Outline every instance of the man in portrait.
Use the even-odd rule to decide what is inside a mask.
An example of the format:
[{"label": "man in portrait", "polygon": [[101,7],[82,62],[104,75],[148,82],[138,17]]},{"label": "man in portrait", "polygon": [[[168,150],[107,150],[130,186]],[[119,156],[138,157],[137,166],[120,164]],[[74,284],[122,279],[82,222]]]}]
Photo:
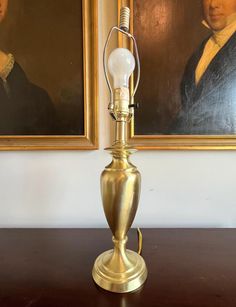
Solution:
[{"label": "man in portrait", "polygon": [[[54,132],[55,112],[53,104],[49,96],[45,90],[37,86],[29,81],[25,73],[19,64],[15,60],[13,55],[5,52],[0,49],[0,135],[36,135],[53,134]],[[0,0],[0,25],[6,16],[8,6],[8,0]]]},{"label": "man in portrait", "polygon": [[189,134],[202,135],[206,134],[213,135],[230,135],[236,133],[236,0],[202,0],[203,17],[204,15],[203,25],[211,30],[212,35],[203,41],[187,63],[181,84],[181,91],[182,105],[179,113],[171,130],[171,134]]}]

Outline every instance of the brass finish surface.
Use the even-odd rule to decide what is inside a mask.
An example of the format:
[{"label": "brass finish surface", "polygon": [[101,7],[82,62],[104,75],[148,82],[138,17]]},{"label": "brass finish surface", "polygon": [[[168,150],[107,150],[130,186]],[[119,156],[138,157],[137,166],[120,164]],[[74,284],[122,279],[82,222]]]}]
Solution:
[{"label": "brass finish surface", "polygon": [[[139,289],[145,281],[147,277],[147,271],[145,263],[142,257],[133,251],[127,250],[121,255],[121,253],[114,252],[113,249],[109,251],[105,252],[98,257],[95,262],[92,274],[95,281],[102,288],[111,292],[121,293],[132,292]],[[114,268],[118,268],[115,271]]]},{"label": "brass finish surface", "polygon": [[[111,162],[101,174],[101,192],[104,210],[106,218],[113,235],[114,249],[104,252],[96,259],[92,272],[93,279],[100,287],[111,292],[122,293],[135,291],[141,287],[147,278],[147,269],[144,260],[140,255],[142,250],[142,235],[140,230],[138,230],[138,253],[126,249],[127,238],[127,234],[134,220],[138,206],[141,187],[141,176],[137,168],[130,162],[129,157],[135,150],[127,144],[127,125],[131,120],[133,113],[133,98],[139,82],[140,72],[140,66],[136,41],[132,35],[122,32],[133,41],[136,48],[136,54],[138,66],[138,75],[135,88],[130,94],[129,89],[125,87],[117,88],[113,90],[109,80],[106,64],[106,49],[112,34],[115,30],[122,33],[121,28],[113,27],[109,34],[104,48],[103,59],[104,70],[111,97],[108,109],[111,116],[115,121],[115,140],[112,146],[106,149],[111,152],[112,158]],[[122,12],[127,11],[126,19],[129,18],[128,10],[123,9]],[[127,25],[123,27],[128,29]]]},{"label": "brass finish surface", "polygon": [[140,192],[141,178],[140,174],[135,166],[132,165],[128,160],[129,151],[125,150],[120,151],[116,150],[112,152],[113,158],[111,164],[106,167],[101,176],[101,188],[104,211],[109,225],[114,236],[118,240],[124,240],[128,231],[132,224],[137,210]]},{"label": "brass finish surface", "polygon": [[[108,223],[113,235],[114,249],[103,253],[96,259],[92,273],[94,281],[103,289],[113,292],[122,293],[134,291],[141,287],[147,277],[147,269],[143,258],[137,253],[126,249],[127,237],[127,233],[131,226],[135,217],[139,201],[141,185],[141,176],[137,168],[130,162],[129,157],[136,150],[127,145],[127,124],[132,116],[132,112],[129,108],[129,89],[120,89],[115,91],[115,99],[112,117],[116,119],[116,136],[114,144],[106,150],[111,151],[112,161],[101,174],[101,191],[104,211]],[[139,251],[141,254],[142,244],[142,236],[139,231]]]},{"label": "brass finish surface", "polygon": [[[145,263],[142,257],[137,253],[126,249],[127,237],[127,233],[132,224],[135,217],[138,206],[141,184],[141,176],[138,170],[129,160],[129,156],[135,150],[125,144],[126,139],[117,140],[112,147],[107,149],[111,151],[112,157],[112,162],[106,167],[101,176],[101,190],[104,210],[106,218],[113,235],[114,250],[107,251],[99,256],[95,262],[92,275],[95,281],[100,287],[110,291],[119,293],[130,292],[140,288],[147,278],[147,271]],[[124,121],[122,126],[120,122],[116,122],[118,134],[124,137],[125,133],[118,130],[126,130],[126,124]],[[139,231],[139,253],[141,253],[142,245],[142,237]]]}]

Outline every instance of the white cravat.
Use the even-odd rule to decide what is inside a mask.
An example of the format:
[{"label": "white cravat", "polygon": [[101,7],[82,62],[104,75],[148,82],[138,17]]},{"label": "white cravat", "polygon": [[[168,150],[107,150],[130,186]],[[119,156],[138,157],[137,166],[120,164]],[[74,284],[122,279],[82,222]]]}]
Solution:
[{"label": "white cravat", "polygon": [[[223,30],[219,31],[214,31],[213,34],[206,44],[201,58],[197,66],[195,73],[195,81],[196,85],[197,85],[211,62],[220,50],[227,42],[234,33],[236,30],[236,14],[232,14],[234,15],[229,16],[227,24],[228,24]],[[205,21],[202,21],[204,25],[209,28],[209,27]]]}]

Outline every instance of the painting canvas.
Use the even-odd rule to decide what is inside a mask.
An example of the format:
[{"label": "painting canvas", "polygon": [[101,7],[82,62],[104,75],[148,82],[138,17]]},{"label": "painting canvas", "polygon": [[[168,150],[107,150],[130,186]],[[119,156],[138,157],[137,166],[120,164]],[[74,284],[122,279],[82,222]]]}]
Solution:
[{"label": "painting canvas", "polygon": [[[0,142],[5,148],[5,140],[17,146],[34,146],[38,144],[44,148],[64,147],[65,142],[71,147],[96,146],[96,100],[95,96],[96,82],[96,77],[94,73],[96,61],[96,1],[68,0],[43,0],[39,1],[25,0],[0,0],[0,9]],[[94,53],[90,53],[90,48],[94,48]],[[85,87],[90,92],[85,94]],[[93,75],[93,80],[87,80]],[[94,23],[94,28],[90,26]]]},{"label": "painting canvas", "polygon": [[135,119],[131,126],[130,142],[143,149],[235,149],[236,139],[236,7],[236,1],[182,0],[149,0],[145,1],[139,0],[119,1],[119,6],[128,5],[131,9],[131,29],[137,40],[140,55],[141,67],[141,80],[136,99],[140,106],[135,112]]}]

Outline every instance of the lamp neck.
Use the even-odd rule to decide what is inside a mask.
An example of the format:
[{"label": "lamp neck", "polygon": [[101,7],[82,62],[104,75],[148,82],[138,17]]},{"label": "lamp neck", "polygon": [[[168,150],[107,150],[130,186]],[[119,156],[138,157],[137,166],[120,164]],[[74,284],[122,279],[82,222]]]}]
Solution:
[{"label": "lamp neck", "polygon": [[122,87],[124,88],[116,89],[115,91],[114,108],[112,111],[114,117],[116,122],[115,127],[115,141],[114,145],[120,145],[122,146],[127,144],[127,124],[129,121],[132,115],[129,108],[130,98],[129,94],[129,90],[130,89]]},{"label": "lamp neck", "polygon": [[126,145],[127,141],[127,122],[125,121],[116,121],[115,130],[115,144]]}]

